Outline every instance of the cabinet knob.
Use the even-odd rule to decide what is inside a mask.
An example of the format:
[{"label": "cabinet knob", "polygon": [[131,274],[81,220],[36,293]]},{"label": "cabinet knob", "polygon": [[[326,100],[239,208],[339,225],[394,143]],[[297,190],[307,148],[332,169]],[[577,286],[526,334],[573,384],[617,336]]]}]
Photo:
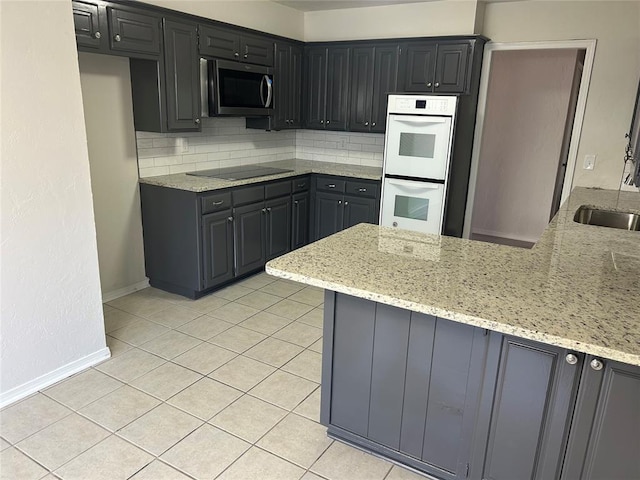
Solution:
[{"label": "cabinet knob", "polygon": [[232,218],[231,216],[227,218],[228,222],[232,223],[233,221],[233,216]]},{"label": "cabinet knob", "polygon": [[267,210],[268,209],[264,208],[261,210],[263,214],[266,214]]},{"label": "cabinet knob", "polygon": [[243,56],[243,58],[246,58],[244,59],[248,58],[248,54],[245,53]]},{"label": "cabinet knob", "polygon": [[374,121],[372,124],[372,127],[375,127],[376,125],[376,124]]},{"label": "cabinet knob", "polygon": [[592,369],[597,371],[602,370],[603,366],[603,362],[601,360],[597,359],[593,359],[590,363],[590,365]]},{"label": "cabinet knob", "polygon": [[98,31],[97,30],[94,34],[94,38],[96,39],[100,39],[101,37],[101,33]]},{"label": "cabinet knob", "polygon": [[320,120],[320,124],[324,124],[324,120]]},{"label": "cabinet knob", "polygon": [[342,203],[342,202],[340,199],[338,202],[338,205],[341,205]]},{"label": "cabinet knob", "polygon": [[434,86],[437,88],[441,85],[440,84],[439,82],[436,82]]},{"label": "cabinet knob", "polygon": [[348,201],[345,201],[344,205],[345,207],[348,206]]},{"label": "cabinet knob", "polygon": [[266,209],[267,213],[270,213],[272,209],[269,207],[267,208]]},{"label": "cabinet knob", "polygon": [[432,87],[432,82],[429,82],[425,85],[428,87]]},{"label": "cabinet knob", "polygon": [[299,203],[300,202],[296,200],[295,202],[294,200],[294,205],[298,205]]},{"label": "cabinet knob", "polygon": [[116,42],[120,42],[121,40],[121,36],[118,34],[117,33],[114,37],[114,39]]},{"label": "cabinet knob", "polygon": [[200,118],[195,118],[197,119],[194,119],[195,124],[200,124]]},{"label": "cabinet knob", "polygon": [[239,53],[237,52],[235,52],[234,55],[234,57],[238,58],[239,57]]},{"label": "cabinet knob", "polygon": [[326,122],[327,126],[330,122],[328,119]]},{"label": "cabinet knob", "polygon": [[573,365],[577,364],[578,360],[578,358],[575,354],[569,353],[571,354],[567,354],[565,358],[567,363],[571,365]]},{"label": "cabinet knob", "polygon": [[364,125],[366,126],[370,125],[369,124],[368,120],[367,123],[366,121]]}]

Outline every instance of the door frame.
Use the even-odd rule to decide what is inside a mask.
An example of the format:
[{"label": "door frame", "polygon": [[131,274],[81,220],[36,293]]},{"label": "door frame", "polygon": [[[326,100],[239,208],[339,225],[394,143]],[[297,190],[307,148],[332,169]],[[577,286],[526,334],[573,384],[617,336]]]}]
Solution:
[{"label": "door frame", "polygon": [[561,198],[561,204],[566,201],[572,189],[574,172],[577,164],[577,157],[593,65],[597,40],[592,39],[584,40],[538,41],[533,42],[487,43],[485,47],[480,81],[477,112],[470,171],[469,183],[463,230],[463,238],[470,238],[473,207],[475,199],[477,177],[484,125],[492,56],[493,52],[511,50],[581,49],[586,50],[582,74],[570,144]]}]

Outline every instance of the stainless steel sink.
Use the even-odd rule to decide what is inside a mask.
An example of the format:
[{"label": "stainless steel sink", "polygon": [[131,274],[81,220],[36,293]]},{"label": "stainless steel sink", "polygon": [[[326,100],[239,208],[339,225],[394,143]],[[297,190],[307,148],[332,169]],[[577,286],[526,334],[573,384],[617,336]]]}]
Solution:
[{"label": "stainless steel sink", "polygon": [[640,215],[632,213],[605,210],[583,205],[576,212],[574,216],[574,221],[581,224],[601,226],[606,227],[634,231],[640,231]]}]

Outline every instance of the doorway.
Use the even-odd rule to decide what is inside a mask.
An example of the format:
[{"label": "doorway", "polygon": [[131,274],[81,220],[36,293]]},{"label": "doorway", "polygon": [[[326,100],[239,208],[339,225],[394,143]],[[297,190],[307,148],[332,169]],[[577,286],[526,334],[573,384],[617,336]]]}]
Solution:
[{"label": "doorway", "polygon": [[463,237],[528,248],[536,243],[548,223],[571,190],[595,45],[594,41],[540,42],[510,44],[488,44],[483,66],[466,215]]}]

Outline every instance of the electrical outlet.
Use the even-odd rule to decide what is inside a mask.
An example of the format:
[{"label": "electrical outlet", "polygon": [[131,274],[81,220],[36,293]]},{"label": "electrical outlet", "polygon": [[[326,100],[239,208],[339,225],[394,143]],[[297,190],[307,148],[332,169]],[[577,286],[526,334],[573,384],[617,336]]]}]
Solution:
[{"label": "electrical outlet", "polygon": [[178,140],[180,144],[181,148],[181,153],[188,153],[189,151],[189,146],[187,138],[179,138]]},{"label": "electrical outlet", "polygon": [[592,155],[585,155],[583,168],[586,170],[593,170],[595,165],[596,159],[596,155],[594,154],[590,154]]}]

